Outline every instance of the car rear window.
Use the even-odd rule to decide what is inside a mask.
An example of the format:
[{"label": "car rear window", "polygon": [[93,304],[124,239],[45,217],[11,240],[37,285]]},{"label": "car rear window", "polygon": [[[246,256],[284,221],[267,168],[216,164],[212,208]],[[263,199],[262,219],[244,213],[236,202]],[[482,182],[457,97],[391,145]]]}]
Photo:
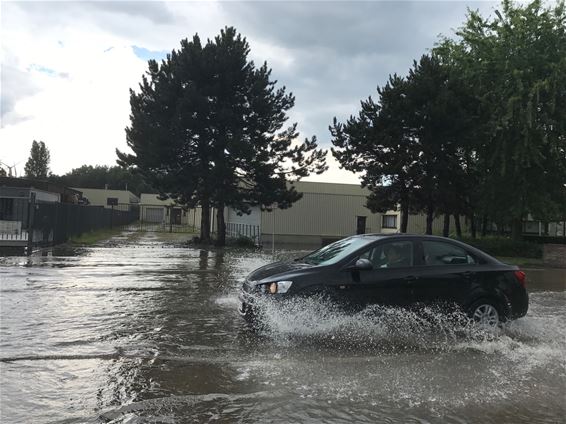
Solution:
[{"label": "car rear window", "polygon": [[424,265],[452,265],[473,264],[477,263],[476,259],[464,249],[451,243],[448,243],[436,241],[423,241]]}]

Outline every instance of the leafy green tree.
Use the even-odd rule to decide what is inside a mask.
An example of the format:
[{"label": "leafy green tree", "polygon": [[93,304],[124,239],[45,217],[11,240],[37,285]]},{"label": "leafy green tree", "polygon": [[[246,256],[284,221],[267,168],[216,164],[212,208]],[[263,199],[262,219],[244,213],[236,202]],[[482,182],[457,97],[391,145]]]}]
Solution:
[{"label": "leafy green tree", "polygon": [[479,180],[477,197],[482,215],[487,215],[501,226],[511,224],[514,239],[521,234],[521,222],[529,213],[540,219],[550,219],[560,214],[563,198],[563,185],[566,180],[566,71],[566,13],[563,0],[553,6],[543,6],[543,2],[536,0],[524,5],[504,0],[494,17],[484,18],[477,12],[471,12],[455,40],[445,39],[436,47],[435,52],[452,63],[479,105],[478,113],[483,122],[478,126],[475,153]]},{"label": "leafy green tree", "polygon": [[142,193],[154,193],[155,189],[145,182],[142,176],[119,166],[99,166],[84,165],[74,169],[64,175],[58,176],[52,175],[50,179],[59,183],[70,187],[89,188],[96,188],[101,189],[105,188],[130,191],[138,196]]},{"label": "leafy green tree", "polygon": [[48,149],[43,141],[38,142],[34,140],[30,152],[30,156],[24,167],[25,175],[27,178],[40,179],[46,179],[50,173],[49,167],[50,159],[50,154]]},{"label": "leafy green tree", "polygon": [[245,39],[229,26],[203,46],[197,34],[191,41],[182,40],[180,50],[173,50],[161,64],[150,59],[138,93],[131,91],[131,124],[126,130],[127,142],[133,154],[117,151],[118,164],[138,170],[163,196],[169,196],[181,204],[202,207],[201,241],[210,241],[210,207],[216,208],[219,233],[217,243],[223,245],[225,240],[224,207],[231,206],[244,213],[249,213],[249,206],[259,205],[267,209],[276,202],[279,208],[290,207],[301,195],[288,183],[314,172],[320,173],[325,170],[325,152],[317,148],[316,138],[297,142],[296,123],[284,128],[288,111],[294,106],[294,97],[283,87],[278,89],[265,62],[260,68],[248,60],[249,46]]}]

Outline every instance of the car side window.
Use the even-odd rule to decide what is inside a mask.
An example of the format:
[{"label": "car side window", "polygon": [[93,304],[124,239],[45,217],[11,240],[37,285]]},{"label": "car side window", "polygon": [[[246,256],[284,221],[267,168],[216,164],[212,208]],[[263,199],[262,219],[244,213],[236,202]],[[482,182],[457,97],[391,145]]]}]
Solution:
[{"label": "car side window", "polygon": [[413,247],[411,241],[397,241],[380,244],[364,252],[360,257],[360,259],[368,259],[373,264],[374,269],[383,268],[395,268],[410,267],[414,265],[413,254]]},{"label": "car side window", "polygon": [[452,265],[473,264],[477,263],[476,259],[465,250],[453,244],[439,241],[423,241],[422,243],[424,256],[423,261],[425,265]]}]

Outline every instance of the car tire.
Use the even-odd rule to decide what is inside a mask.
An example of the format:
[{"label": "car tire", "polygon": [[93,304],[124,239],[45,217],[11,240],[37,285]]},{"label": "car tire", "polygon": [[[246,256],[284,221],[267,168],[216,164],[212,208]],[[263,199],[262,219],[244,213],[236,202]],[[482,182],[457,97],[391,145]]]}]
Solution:
[{"label": "car tire", "polygon": [[491,327],[497,327],[507,320],[498,302],[491,299],[479,299],[470,305],[467,312],[470,319],[479,324]]}]

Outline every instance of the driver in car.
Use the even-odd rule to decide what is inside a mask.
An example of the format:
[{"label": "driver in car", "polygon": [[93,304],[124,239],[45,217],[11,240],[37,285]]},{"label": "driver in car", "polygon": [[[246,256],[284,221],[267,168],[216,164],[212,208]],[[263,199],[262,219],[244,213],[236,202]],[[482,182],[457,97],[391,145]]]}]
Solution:
[{"label": "driver in car", "polygon": [[403,267],[410,266],[410,260],[402,254],[398,246],[393,245],[395,244],[391,244],[384,247],[385,263],[380,267],[384,268],[388,268]]}]

